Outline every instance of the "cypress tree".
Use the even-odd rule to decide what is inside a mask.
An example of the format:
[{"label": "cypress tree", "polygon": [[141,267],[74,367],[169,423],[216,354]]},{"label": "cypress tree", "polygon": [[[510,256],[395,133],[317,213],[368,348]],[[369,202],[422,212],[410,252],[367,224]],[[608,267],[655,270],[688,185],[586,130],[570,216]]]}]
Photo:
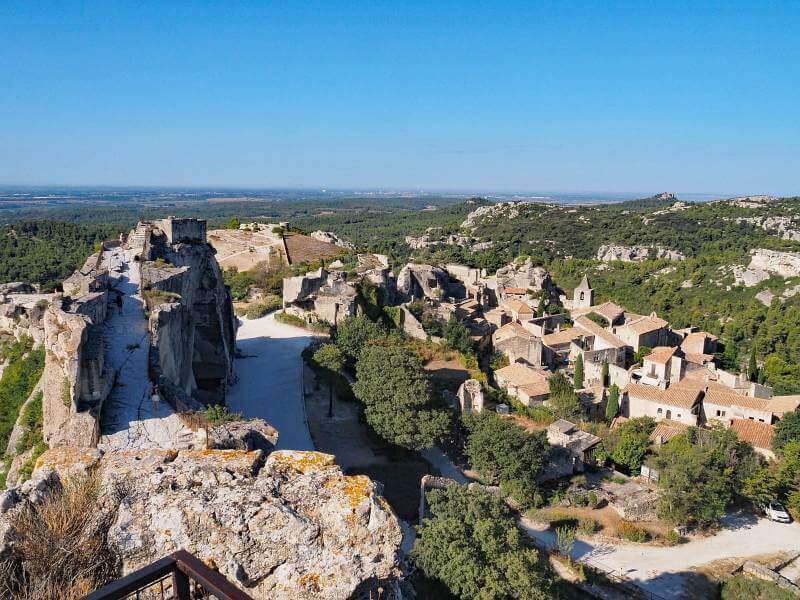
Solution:
[{"label": "cypress tree", "polygon": [[612,421],[616,417],[619,410],[619,389],[616,385],[612,385],[609,391],[609,395],[607,403],[605,415],[608,422]]},{"label": "cypress tree", "polygon": [[583,359],[580,353],[577,358],[575,363],[574,378],[574,388],[578,390],[583,388],[584,370],[584,366]]},{"label": "cypress tree", "polygon": [[756,351],[755,344],[753,344],[751,351],[749,362],[748,371],[748,376],[750,381],[755,382],[758,380],[758,368],[756,358]]}]

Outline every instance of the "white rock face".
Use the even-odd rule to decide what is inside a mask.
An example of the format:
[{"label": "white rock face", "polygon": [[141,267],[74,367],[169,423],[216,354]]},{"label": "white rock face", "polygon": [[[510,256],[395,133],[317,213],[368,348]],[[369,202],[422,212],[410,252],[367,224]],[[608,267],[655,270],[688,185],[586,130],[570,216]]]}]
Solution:
[{"label": "white rock face", "polygon": [[783,252],[764,249],[751,250],[751,261],[747,269],[755,270],[760,269],[769,273],[775,274],[785,278],[800,276],[800,253]]},{"label": "white rock face", "polygon": [[0,549],[9,547],[3,537],[10,516],[67,473],[97,468],[105,492],[103,509],[112,511],[113,522],[108,534],[110,548],[120,557],[124,574],[130,572],[182,547],[213,566],[255,599],[337,599],[378,597],[378,586],[384,587],[382,599],[402,599],[400,546],[402,534],[399,522],[371,479],[363,475],[345,476],[334,463],[334,456],[313,452],[275,451],[263,463],[261,451],[219,450],[174,452],[162,450],[117,452],[100,457],[98,451],[64,448],[49,451],[40,457],[32,480],[4,500],[0,518]]},{"label": "white rock face", "polygon": [[615,261],[630,262],[638,262],[643,261],[649,258],[652,250],[653,258],[666,259],[676,261],[685,259],[685,255],[675,250],[671,250],[660,246],[648,246],[640,245],[634,246],[612,245],[601,245],[596,254],[596,259],[605,262]]},{"label": "white rock face", "polygon": [[350,250],[354,250],[356,248],[352,243],[342,239],[334,233],[319,230],[311,233],[310,237],[316,240],[331,244]]},{"label": "white rock face", "polygon": [[525,203],[519,202],[502,202],[500,203],[482,206],[471,212],[467,216],[460,226],[464,230],[474,231],[482,221],[489,221],[500,218],[505,219],[513,219],[520,215],[520,206]]}]

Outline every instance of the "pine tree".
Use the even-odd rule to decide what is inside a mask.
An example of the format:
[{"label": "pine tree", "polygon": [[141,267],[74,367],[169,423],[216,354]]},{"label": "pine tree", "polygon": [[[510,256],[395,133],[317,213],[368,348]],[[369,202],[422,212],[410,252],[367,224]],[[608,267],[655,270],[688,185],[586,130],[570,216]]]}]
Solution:
[{"label": "pine tree", "polygon": [[575,362],[574,379],[573,377],[575,390],[583,389],[584,385],[584,366],[583,359],[581,354],[579,354]]},{"label": "pine tree", "polygon": [[610,422],[616,417],[619,411],[619,389],[616,385],[612,385],[609,390],[609,397],[608,397],[605,415],[607,421]]}]

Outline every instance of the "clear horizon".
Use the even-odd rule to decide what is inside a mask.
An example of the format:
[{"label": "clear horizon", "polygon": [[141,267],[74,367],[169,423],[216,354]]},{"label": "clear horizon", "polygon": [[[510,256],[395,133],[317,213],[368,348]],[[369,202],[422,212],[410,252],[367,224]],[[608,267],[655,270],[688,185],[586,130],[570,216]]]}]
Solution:
[{"label": "clear horizon", "polygon": [[630,194],[685,190],[684,194],[718,196],[761,194],[800,195],[800,113],[795,106],[800,88],[800,4],[790,2],[706,4],[679,2],[653,7],[632,3],[584,2],[570,6],[511,2],[496,7],[467,3],[313,3],[272,7],[257,3],[146,3],[8,2],[0,6],[0,67],[5,84],[0,104],[0,186],[109,188],[394,190],[403,192],[511,194]]}]

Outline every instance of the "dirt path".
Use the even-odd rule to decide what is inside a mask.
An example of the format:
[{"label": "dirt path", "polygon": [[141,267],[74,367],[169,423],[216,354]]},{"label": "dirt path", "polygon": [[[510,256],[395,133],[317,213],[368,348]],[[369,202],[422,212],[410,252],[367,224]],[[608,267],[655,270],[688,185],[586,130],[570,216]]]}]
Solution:
[{"label": "dirt path", "polygon": [[[800,552],[800,524],[779,524],[747,514],[730,514],[723,521],[725,528],[713,536],[693,539],[686,543],[671,547],[661,547],[642,544],[621,543],[617,544],[597,543],[590,539],[577,540],[571,555],[577,560],[598,566],[606,571],[611,571],[632,580],[637,586],[661,598],[669,599],[690,598],[694,590],[703,577],[699,571],[703,565],[718,560],[736,558],[745,558],[782,552]],[[521,524],[531,537],[551,548],[555,542],[555,535],[544,526],[523,517]]]},{"label": "dirt path", "polygon": [[139,293],[139,264],[132,261],[122,248],[114,248],[106,258],[110,271],[118,277],[119,281],[115,289],[123,294],[123,306],[121,315],[115,304],[110,306],[106,324],[106,358],[108,366],[117,374],[114,388],[105,402],[101,426],[101,439],[98,447],[108,451],[136,448],[176,448],[180,437],[186,435],[182,423],[168,404],[161,402],[157,408],[152,405],[149,394],[150,384],[147,372],[149,344],[143,301]]}]

